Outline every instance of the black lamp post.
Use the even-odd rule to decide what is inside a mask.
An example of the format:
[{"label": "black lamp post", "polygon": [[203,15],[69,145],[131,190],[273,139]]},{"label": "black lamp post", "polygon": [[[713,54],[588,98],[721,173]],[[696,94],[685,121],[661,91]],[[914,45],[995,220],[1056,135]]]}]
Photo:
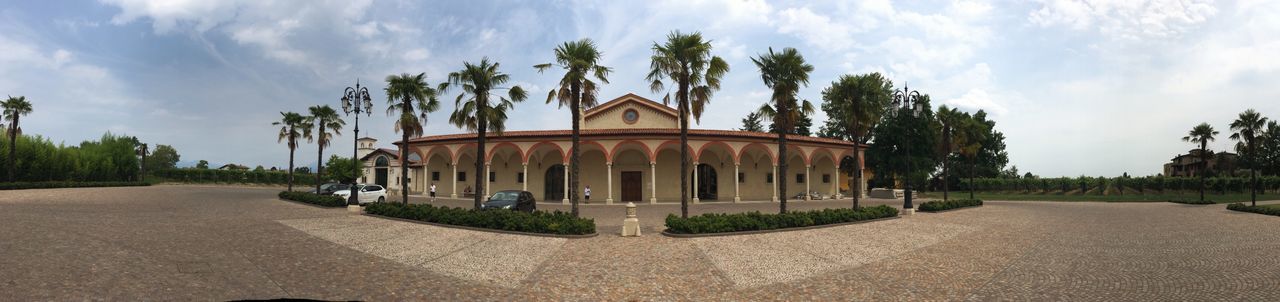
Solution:
[{"label": "black lamp post", "polygon": [[[357,83],[355,87],[347,87],[341,100],[343,109],[345,114],[350,115],[353,113],[355,117],[353,141],[353,165],[358,166],[358,159],[359,124],[358,122],[359,114],[364,113],[371,116],[372,103],[366,86],[362,88],[357,78]],[[356,181],[353,179],[350,186],[351,191],[348,200],[348,205],[359,205]]]},{"label": "black lamp post", "polygon": [[[923,110],[922,97],[918,91],[911,90],[904,84],[904,88],[893,92],[893,105],[889,114],[896,114],[897,111],[906,111],[905,116],[914,118],[920,116]],[[907,133],[903,133],[904,141],[903,147],[906,158],[906,173],[904,173],[904,182],[905,192],[903,210],[913,209],[912,196],[911,178],[910,174],[912,170],[910,146],[910,141],[907,136],[910,132],[911,128],[909,126],[905,129]]]}]

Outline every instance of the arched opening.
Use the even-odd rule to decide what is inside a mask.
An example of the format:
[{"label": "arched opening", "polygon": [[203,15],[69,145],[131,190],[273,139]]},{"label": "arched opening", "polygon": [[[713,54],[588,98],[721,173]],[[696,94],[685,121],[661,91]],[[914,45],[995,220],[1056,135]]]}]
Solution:
[{"label": "arched opening", "polygon": [[375,160],[375,183],[383,187],[387,187],[388,175],[389,159],[385,156],[378,156]]},{"label": "arched opening", "polygon": [[544,201],[553,201],[565,199],[564,192],[565,165],[560,164],[555,164],[546,170],[544,177]]},{"label": "arched opening", "polygon": [[[718,196],[718,178],[715,168],[707,164],[699,164],[696,168],[697,187],[693,193],[695,197],[701,200],[717,200]],[[696,176],[691,175],[691,179]]]}]

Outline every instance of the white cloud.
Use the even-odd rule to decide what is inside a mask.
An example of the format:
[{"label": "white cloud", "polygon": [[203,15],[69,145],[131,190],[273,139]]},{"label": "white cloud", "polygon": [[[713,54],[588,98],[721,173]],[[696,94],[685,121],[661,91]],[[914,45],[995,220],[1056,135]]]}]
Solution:
[{"label": "white cloud", "polygon": [[842,23],[833,21],[830,17],[816,13],[806,7],[800,8],[788,8],[778,12],[777,29],[779,33],[796,35],[812,46],[831,51],[837,51],[846,50],[855,46],[856,44],[853,38],[854,28]]},{"label": "white cloud", "polygon": [[1176,37],[1201,24],[1217,13],[1212,0],[1145,0],[1141,1],[1127,0],[1048,0],[1041,3],[1041,8],[1029,14],[1028,19],[1033,24],[1044,27],[1063,26],[1076,30],[1095,30],[1113,39],[1129,40],[1158,39]]},{"label": "white cloud", "polygon": [[991,97],[985,90],[976,88],[970,90],[960,97],[947,100],[943,102],[949,104],[958,108],[967,109],[974,111],[979,110],[984,110],[999,116],[1007,114],[1009,110],[1004,106],[997,103]]},{"label": "white cloud", "polygon": [[408,51],[404,53],[403,58],[409,61],[420,61],[425,60],[430,57],[430,51],[424,48],[417,48]]}]

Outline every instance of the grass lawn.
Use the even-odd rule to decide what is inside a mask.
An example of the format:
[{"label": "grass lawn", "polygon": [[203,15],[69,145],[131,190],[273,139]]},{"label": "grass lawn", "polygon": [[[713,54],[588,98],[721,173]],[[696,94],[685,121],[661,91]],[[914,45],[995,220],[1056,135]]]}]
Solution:
[{"label": "grass lawn", "polygon": [[[977,192],[974,197],[986,201],[998,200],[1019,201],[1068,201],[1091,202],[1165,202],[1169,200],[1199,200],[1199,193],[1169,194],[1149,194],[1145,195],[1139,194],[1111,195],[1067,195],[1045,194],[1022,194],[998,192]],[[1206,193],[1205,199],[1219,203],[1250,202],[1250,195],[1246,193],[1218,195]],[[1259,201],[1270,200],[1280,200],[1280,194],[1259,194],[1257,197]],[[968,198],[969,194],[965,192],[951,192],[948,197],[955,198]],[[941,192],[927,192],[920,195],[927,198],[941,198]]]},{"label": "grass lawn", "polygon": [[1275,209],[1280,209],[1280,204],[1272,204],[1270,205],[1260,205],[1261,207],[1265,207]]}]

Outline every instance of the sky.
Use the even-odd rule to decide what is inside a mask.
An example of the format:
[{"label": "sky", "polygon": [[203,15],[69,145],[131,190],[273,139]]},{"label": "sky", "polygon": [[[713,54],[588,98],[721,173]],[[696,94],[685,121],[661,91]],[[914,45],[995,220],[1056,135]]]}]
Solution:
[{"label": "sky", "polygon": [[[900,88],[903,83],[948,105],[968,111],[986,110],[1005,136],[1011,164],[1021,171],[1046,176],[1154,175],[1173,156],[1195,147],[1180,140],[1195,125],[1206,121],[1223,133],[1209,148],[1230,151],[1228,123],[1249,107],[1273,119],[1280,116],[1280,1],[1127,0],[955,1],[778,1],[742,0],[575,1],[423,1],[109,0],[28,1],[0,0],[0,94],[27,96],[35,111],[21,121],[24,132],[75,145],[108,132],[137,136],[146,143],[174,145],[186,165],[198,161],[286,167],[289,149],[275,139],[281,111],[305,112],[311,105],[328,104],[338,109],[343,89],[360,81],[375,96],[374,114],[360,118],[361,136],[373,136],[386,148],[398,137],[387,114],[383,78],[396,73],[425,73],[433,86],[464,64],[489,57],[531,96],[516,106],[508,130],[568,129],[568,111],[543,101],[561,72],[536,73],[532,65],[551,62],[556,44],[583,38],[593,39],[604,53],[603,64],[614,69],[599,97],[606,100],[631,92],[658,101],[664,93],[650,92],[645,81],[652,45],[672,31],[700,32],[713,43],[712,53],[725,59],[731,68],[696,128],[729,129],[741,127],[741,118],[765,102],[769,94],[750,58],[773,48],[796,47],[815,68],[801,97],[820,104],[820,91],[841,75],[882,72]],[[425,128],[428,136],[463,132],[446,122],[458,89],[443,96],[441,110],[430,115]],[[349,124],[326,153],[350,153],[352,140]],[[299,165],[314,164],[315,144],[306,144],[298,150]],[[815,129],[826,117],[820,111],[815,117]]]}]

